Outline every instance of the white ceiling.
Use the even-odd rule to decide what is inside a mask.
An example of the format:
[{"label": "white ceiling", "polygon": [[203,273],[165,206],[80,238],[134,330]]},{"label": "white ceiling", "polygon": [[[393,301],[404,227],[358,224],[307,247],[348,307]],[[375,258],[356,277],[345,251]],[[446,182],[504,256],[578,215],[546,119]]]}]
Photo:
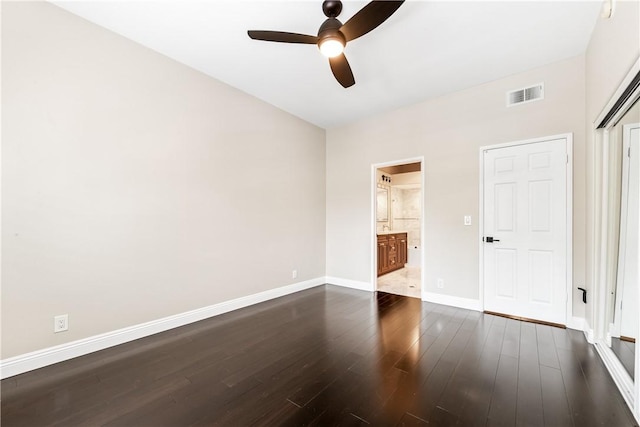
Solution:
[{"label": "white ceiling", "polygon": [[[54,1],[58,6],[255,96],[318,126],[328,128],[486,82],[584,53],[600,10],[600,1],[465,1],[408,1],[388,20],[372,32],[349,43],[345,51],[356,80],[355,86],[345,89],[335,81],[327,61],[314,45],[283,44],[251,40],[246,33],[248,29],[289,31],[315,35],[324,18],[320,1],[172,0],[152,1]],[[368,2],[345,0],[340,19],[343,23]]]}]

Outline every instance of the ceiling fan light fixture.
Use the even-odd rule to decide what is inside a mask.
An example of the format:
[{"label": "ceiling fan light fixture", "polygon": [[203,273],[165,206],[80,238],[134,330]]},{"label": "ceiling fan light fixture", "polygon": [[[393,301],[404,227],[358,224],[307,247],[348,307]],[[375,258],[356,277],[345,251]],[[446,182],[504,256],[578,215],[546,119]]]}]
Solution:
[{"label": "ceiling fan light fixture", "polygon": [[323,55],[330,58],[335,57],[341,54],[344,50],[344,43],[338,37],[332,38],[327,38],[322,40],[319,44],[319,49]]},{"label": "ceiling fan light fixture", "polygon": [[355,81],[351,68],[343,52],[347,43],[364,35],[375,29],[385,21],[402,5],[405,0],[390,0],[380,1],[372,0],[363,7],[343,25],[337,18],[342,10],[342,0],[325,0],[322,5],[323,12],[327,18],[321,25],[316,36],[305,34],[277,31],[249,30],[247,35],[252,39],[273,42],[307,44],[315,44],[324,56],[328,57],[328,61],[332,72],[337,81],[345,88],[353,86]]}]

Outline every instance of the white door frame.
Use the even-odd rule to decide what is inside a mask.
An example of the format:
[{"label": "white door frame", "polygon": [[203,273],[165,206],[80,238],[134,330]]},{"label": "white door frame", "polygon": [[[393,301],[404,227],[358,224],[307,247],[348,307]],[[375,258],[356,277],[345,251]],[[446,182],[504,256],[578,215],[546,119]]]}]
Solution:
[{"label": "white door frame", "polygon": [[421,257],[420,261],[421,273],[421,299],[424,300],[425,278],[425,203],[425,167],[424,156],[420,156],[394,161],[372,164],[371,169],[371,206],[370,210],[371,214],[371,289],[373,292],[377,291],[377,225],[376,221],[377,169],[383,167],[396,166],[411,163],[420,163],[420,170],[421,176],[420,180],[421,190],[421,197],[420,204],[421,208],[420,229],[420,233]]},{"label": "white door frame", "polygon": [[478,229],[479,233],[478,237],[479,259],[479,295],[482,309],[483,311],[485,306],[484,289],[484,244],[482,240],[484,233],[484,157],[483,155],[486,150],[524,145],[542,142],[557,139],[566,139],[567,160],[566,179],[566,209],[566,234],[567,249],[566,258],[567,265],[566,270],[566,302],[565,325],[569,328],[582,330],[582,322],[573,318],[573,256],[572,246],[573,230],[572,226],[573,220],[573,147],[573,133],[564,133],[555,135],[480,147],[479,152],[479,225]]}]

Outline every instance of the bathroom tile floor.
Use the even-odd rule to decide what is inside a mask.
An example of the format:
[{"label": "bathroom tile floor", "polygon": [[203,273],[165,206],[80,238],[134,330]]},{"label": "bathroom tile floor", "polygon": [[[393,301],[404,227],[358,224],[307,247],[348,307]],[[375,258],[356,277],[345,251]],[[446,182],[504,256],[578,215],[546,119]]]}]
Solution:
[{"label": "bathroom tile floor", "polygon": [[377,278],[377,290],[389,293],[411,297],[420,298],[421,288],[421,271],[420,267],[405,267]]}]

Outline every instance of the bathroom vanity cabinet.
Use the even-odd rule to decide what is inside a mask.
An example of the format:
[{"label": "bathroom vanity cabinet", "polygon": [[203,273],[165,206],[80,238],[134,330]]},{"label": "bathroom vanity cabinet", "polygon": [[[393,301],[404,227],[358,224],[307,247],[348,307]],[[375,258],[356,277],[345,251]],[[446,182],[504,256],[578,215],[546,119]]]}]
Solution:
[{"label": "bathroom vanity cabinet", "polygon": [[404,267],[407,262],[407,233],[386,233],[386,234],[377,234],[377,277]]}]

